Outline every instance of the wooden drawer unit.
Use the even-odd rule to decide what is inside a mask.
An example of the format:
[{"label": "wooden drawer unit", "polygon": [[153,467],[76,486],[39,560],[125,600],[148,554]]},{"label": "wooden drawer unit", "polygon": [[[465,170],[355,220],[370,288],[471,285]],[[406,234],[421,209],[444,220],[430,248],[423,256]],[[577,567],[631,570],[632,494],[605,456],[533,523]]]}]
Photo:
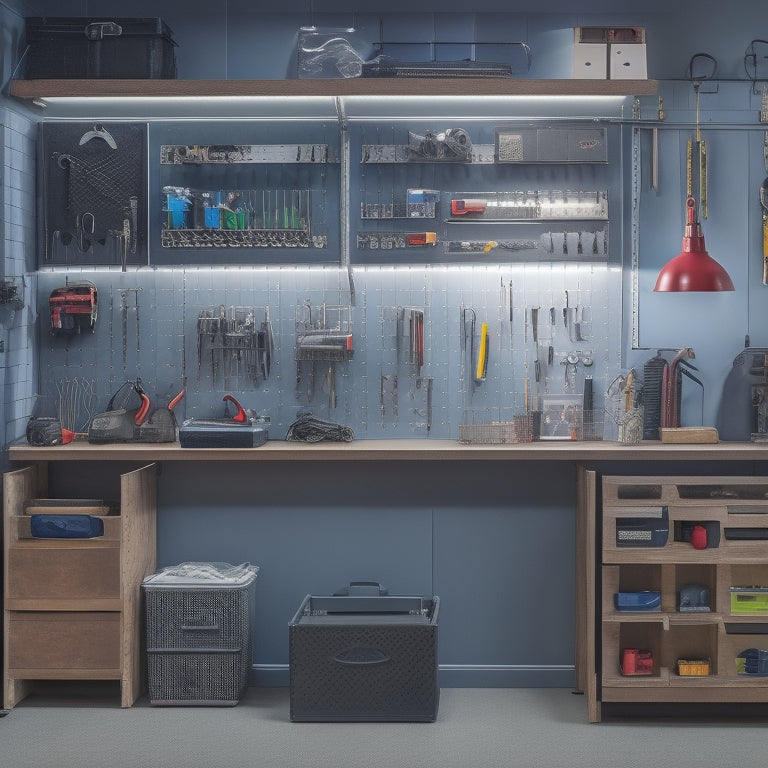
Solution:
[{"label": "wooden drawer unit", "polygon": [[38,679],[55,678],[61,679],[63,669],[76,678],[120,678],[120,612],[64,612],[42,611],[13,611],[9,623],[9,652],[13,665],[9,670],[13,675]]},{"label": "wooden drawer unit", "polygon": [[9,575],[7,598],[11,608],[18,607],[17,600],[55,600],[120,599],[121,593],[120,564],[120,551],[118,547],[85,547],[72,548],[64,545],[57,547],[12,547],[9,552]]},{"label": "wooden drawer unit", "polygon": [[[31,534],[30,517],[24,509],[30,499],[53,498],[48,488],[46,462],[38,463],[3,474],[4,634],[3,706],[10,709],[31,690],[35,679],[120,679],[122,706],[131,706],[143,687],[141,644],[142,632],[141,581],[155,570],[156,495],[154,464],[115,476],[115,496],[120,496],[119,513],[103,517],[104,536],[80,539],[34,538]],[[88,497],[88,489],[84,487],[83,499]]]},{"label": "wooden drawer unit", "polygon": [[[691,703],[768,702],[768,602],[759,588],[768,589],[768,479],[752,477],[617,477],[603,476],[601,513],[596,516],[598,613],[596,659],[597,681],[594,705],[589,708],[593,719],[600,719],[600,702],[687,702]],[[751,649],[765,652],[759,660],[743,656]],[[644,663],[636,666],[636,652],[642,655]]]}]

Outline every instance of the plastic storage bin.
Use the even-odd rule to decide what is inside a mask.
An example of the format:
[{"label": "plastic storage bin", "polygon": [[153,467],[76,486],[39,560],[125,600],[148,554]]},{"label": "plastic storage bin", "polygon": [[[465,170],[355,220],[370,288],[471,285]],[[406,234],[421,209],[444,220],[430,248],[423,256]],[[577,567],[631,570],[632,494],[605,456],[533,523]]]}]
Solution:
[{"label": "plastic storage bin", "polygon": [[364,586],[352,584],[347,593],[324,597],[307,595],[289,625],[290,689],[290,717],[292,721],[381,721],[430,722],[436,720],[439,702],[439,689],[437,677],[438,597],[389,596],[378,585]]},{"label": "plastic storage bin", "polygon": [[231,706],[237,704],[248,683],[252,662],[251,620],[252,612],[252,588],[258,568],[247,564],[235,566],[224,563],[184,563],[163,570],[146,578],[142,584],[146,600],[148,676],[150,701],[154,705],[210,705]]},{"label": "plastic storage bin", "polygon": [[48,17],[31,17],[26,19],[26,38],[29,49],[26,57],[24,75],[29,79],[93,78],[116,79],[172,79],[176,77],[175,43],[170,29],[160,18]]}]

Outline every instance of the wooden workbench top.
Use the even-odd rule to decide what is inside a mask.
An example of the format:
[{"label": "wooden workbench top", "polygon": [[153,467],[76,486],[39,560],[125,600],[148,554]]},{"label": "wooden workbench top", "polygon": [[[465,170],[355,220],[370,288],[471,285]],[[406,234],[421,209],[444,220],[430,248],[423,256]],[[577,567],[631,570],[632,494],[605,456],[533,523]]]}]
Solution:
[{"label": "wooden workbench top", "polygon": [[637,445],[626,445],[610,441],[545,441],[529,443],[494,445],[466,445],[454,440],[440,439],[371,439],[340,443],[322,443],[310,444],[271,440],[259,448],[223,448],[199,449],[181,448],[178,443],[152,444],[148,443],[93,445],[86,442],[75,442],[65,446],[33,447],[25,443],[13,446],[8,451],[12,462],[48,461],[293,461],[537,461],[748,461],[768,461],[768,443],[722,442],[715,444],[663,444],[658,441],[645,441]]}]

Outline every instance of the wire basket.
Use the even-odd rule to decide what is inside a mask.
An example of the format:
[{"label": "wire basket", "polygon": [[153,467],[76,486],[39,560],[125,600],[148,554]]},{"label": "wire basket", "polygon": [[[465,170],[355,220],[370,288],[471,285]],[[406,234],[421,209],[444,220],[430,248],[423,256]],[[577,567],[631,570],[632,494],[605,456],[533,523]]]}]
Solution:
[{"label": "wire basket", "polygon": [[516,414],[500,414],[498,419],[491,420],[490,415],[485,412],[467,411],[463,423],[459,425],[459,442],[463,444],[510,444],[531,442],[534,438],[534,414],[530,413]]},{"label": "wire basket", "polygon": [[601,410],[583,410],[574,415],[572,439],[580,441],[601,441],[604,437],[604,412]]}]

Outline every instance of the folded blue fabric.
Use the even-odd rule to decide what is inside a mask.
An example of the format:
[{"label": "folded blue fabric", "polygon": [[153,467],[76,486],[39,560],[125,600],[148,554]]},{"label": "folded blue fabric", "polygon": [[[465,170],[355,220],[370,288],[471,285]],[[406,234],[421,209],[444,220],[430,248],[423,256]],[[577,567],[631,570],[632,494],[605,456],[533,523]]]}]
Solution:
[{"label": "folded blue fabric", "polygon": [[97,516],[70,514],[61,515],[33,514],[31,518],[31,535],[36,538],[90,538],[103,536],[104,532],[103,520]]}]

